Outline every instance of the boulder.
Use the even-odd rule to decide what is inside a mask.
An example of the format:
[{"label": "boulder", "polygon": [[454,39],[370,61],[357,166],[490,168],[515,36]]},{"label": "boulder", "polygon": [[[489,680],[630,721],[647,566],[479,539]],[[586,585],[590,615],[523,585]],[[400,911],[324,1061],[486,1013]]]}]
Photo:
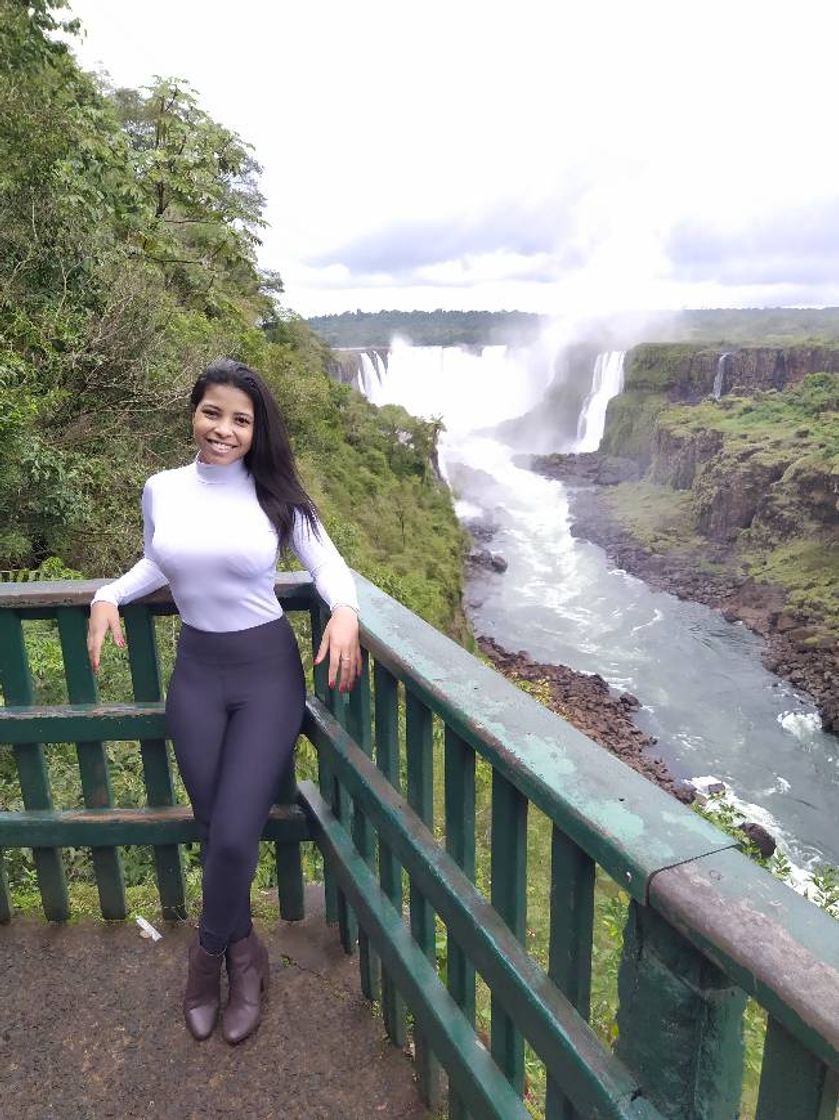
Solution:
[{"label": "boulder", "polygon": [[757,848],[763,858],[771,858],[775,851],[777,846],[775,839],[767,830],[760,825],[754,822],[742,822],[738,827]]},{"label": "boulder", "polygon": [[464,522],[464,526],[472,538],[477,541],[488,542],[495,535],[499,528],[498,524],[493,521],[488,514],[480,518],[475,518]]},{"label": "boulder", "polygon": [[500,553],[491,551],[487,549],[473,549],[467,554],[466,562],[474,567],[480,567],[489,570],[501,573],[507,570],[508,564],[506,560]]}]

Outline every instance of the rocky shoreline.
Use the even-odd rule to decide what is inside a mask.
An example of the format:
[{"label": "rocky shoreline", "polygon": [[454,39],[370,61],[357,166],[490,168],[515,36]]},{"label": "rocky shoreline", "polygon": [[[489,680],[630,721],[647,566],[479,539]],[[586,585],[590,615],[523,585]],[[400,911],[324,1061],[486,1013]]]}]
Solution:
[{"label": "rocky shoreline", "polygon": [[[839,733],[839,650],[834,640],[813,639],[818,629],[816,621],[802,618],[786,609],[786,591],[782,586],[760,583],[725,570],[725,564],[733,559],[727,546],[710,541],[699,551],[685,550],[666,554],[652,553],[615,519],[598,487],[574,488],[572,482],[569,492],[573,521],[571,534],[599,545],[617,565],[650,585],[719,610],[728,621],[739,621],[764,638],[766,643],[762,657],[765,667],[813,697],[822,719],[824,730]],[[719,568],[714,574],[702,569],[709,560]]]},{"label": "rocky shoreline", "polygon": [[539,699],[568,722],[621,759],[638,772],[685,803],[692,801],[694,796],[693,788],[672,775],[665,762],[651,753],[656,743],[656,738],[644,734],[634,723],[634,714],[640,706],[638,699],[629,693],[615,693],[600,675],[583,673],[562,665],[543,664],[533,661],[522,651],[513,654],[488,637],[477,637],[479,647],[501,673],[515,682],[525,682],[537,687]]}]

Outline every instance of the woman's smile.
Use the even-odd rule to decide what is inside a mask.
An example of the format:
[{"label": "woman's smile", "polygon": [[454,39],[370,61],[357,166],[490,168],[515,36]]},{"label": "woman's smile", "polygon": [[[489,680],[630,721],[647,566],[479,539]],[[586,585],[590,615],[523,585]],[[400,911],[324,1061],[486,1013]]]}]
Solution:
[{"label": "woman's smile", "polygon": [[209,439],[208,441],[213,450],[223,455],[235,449],[234,445],[222,443],[221,441]]}]

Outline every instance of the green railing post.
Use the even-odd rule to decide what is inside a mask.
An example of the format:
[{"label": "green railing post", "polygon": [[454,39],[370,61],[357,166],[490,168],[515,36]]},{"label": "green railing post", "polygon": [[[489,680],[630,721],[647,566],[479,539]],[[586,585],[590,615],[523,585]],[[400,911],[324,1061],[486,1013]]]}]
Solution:
[{"label": "green railing post", "polygon": [[[7,705],[30,706],[35,702],[21,620],[17,612],[4,608],[0,613],[0,652],[4,698]],[[54,848],[34,848],[33,855],[45,917],[51,921],[63,921],[69,917],[69,903],[65,873],[59,850]],[[49,810],[53,807],[44,752],[41,743],[27,743],[14,746],[14,752],[25,808],[33,810]]]},{"label": "green railing post", "polygon": [[[475,815],[476,795],[474,750],[446,725],[445,732],[444,788],[446,837],[446,850],[470,880],[474,882],[476,857],[475,832]],[[447,984],[449,992],[470,1023],[474,1028],[476,1009],[475,970],[466,953],[449,931],[447,935]],[[467,1120],[468,1114],[464,1103],[457,1091],[450,1087],[448,1098],[449,1120]]]},{"label": "green railing post", "polygon": [[[343,891],[338,887],[337,896],[337,907],[339,935],[344,951],[348,954],[353,954],[357,948],[359,934],[357,918]],[[332,811],[343,827],[352,836],[354,832],[352,799],[343,784],[335,777],[332,782],[331,799]],[[339,724],[346,729],[348,714],[348,703],[344,695],[336,688],[331,689],[330,708]]]},{"label": "green railing post", "polygon": [[[515,936],[524,944],[526,928],[527,799],[493,768],[492,781],[491,865],[491,899],[493,907],[505,921]],[[491,1053],[520,1096],[524,1090],[524,1039],[498,1000],[494,995],[491,1002]]]},{"label": "green railing post", "polygon": [[[274,854],[277,879],[278,909],[281,918],[288,921],[300,921],[305,917],[304,886],[301,846],[300,841],[274,841]],[[280,782],[276,797],[276,804],[291,806],[297,804],[298,794],[295,753],[292,752],[288,767]]]},{"label": "green railing post", "polygon": [[[289,921],[301,921],[304,917],[304,888],[300,841],[275,841],[274,850],[277,879],[278,906],[281,919]],[[294,755],[292,754],[288,769],[282,779],[277,794],[277,803],[281,805],[295,805],[297,798],[297,787]]]},{"label": "green railing post", "polygon": [[655,912],[633,901],[630,906],[619,978],[618,1040],[615,1051],[640,1080],[648,1096],[665,1116],[674,1120],[730,1120],[738,1114],[743,1068],[743,1029],[744,993]]},{"label": "green railing post", "polygon": [[[346,727],[350,735],[368,757],[372,757],[372,737],[369,656],[366,650],[362,650],[362,672],[351,693],[347,704]],[[380,963],[376,955],[371,949],[368,936],[363,929],[359,927],[358,937],[360,978],[363,995],[370,1000],[378,1000],[380,993]],[[354,802],[352,812],[352,832],[355,845],[371,869],[376,870],[376,852],[375,837],[367,819],[358,804]]]},{"label": "green railing post", "polygon": [[[344,895],[334,882],[329,869],[324,867],[326,916],[328,922],[337,921],[341,943],[346,953],[353,954],[358,940],[358,927],[356,918]],[[319,785],[336,817],[348,831],[352,831],[352,805],[347,793],[333,775],[327,763],[319,759]],[[337,688],[329,688],[329,658],[327,657],[315,670],[316,695],[322,700],[342,726],[346,725],[347,713],[347,702]],[[311,610],[313,650],[316,655],[329,619],[328,611],[322,603],[316,603]]]},{"label": "green railing post", "polygon": [[[388,670],[376,661],[374,671],[376,765],[397,792],[401,790],[400,767],[398,694],[397,681]],[[382,968],[382,1013],[387,1034],[398,1047],[403,1047],[407,1039],[405,1006],[387,970]],[[381,888],[396,911],[401,917],[403,903],[401,866],[380,836],[379,841],[379,879]]]},{"label": "green railing post", "polygon": [[[410,690],[406,688],[407,801],[422,821],[433,830],[433,726],[432,713]],[[411,879],[410,886],[410,919],[412,935],[436,971],[436,928],[434,911]],[[414,1036],[418,1086],[423,1100],[432,1108],[438,1108],[441,1101],[440,1067],[424,1034],[415,1025]]]},{"label": "green railing post", "polygon": [[4,850],[0,847],[0,924],[6,924],[11,920],[12,908],[4,862]]},{"label": "green railing post", "polygon": [[[314,601],[310,609],[313,667],[313,682],[315,696],[332,711],[331,692],[328,686],[328,661],[324,661],[317,665],[313,664],[322,640],[327,614],[325,607],[318,601]],[[324,878],[325,916],[327,924],[332,925],[338,921],[338,899],[336,883],[331,869],[324,864],[323,872]],[[318,779],[320,792],[330,806],[333,801],[333,778],[327,761],[319,751],[318,758]]]},{"label": "green railing post", "polygon": [[[69,699],[71,703],[95,703],[98,698],[97,685],[86,650],[87,626],[87,614],[79,607],[58,607],[56,611]],[[95,847],[91,851],[102,916],[113,921],[124,919],[127,912],[122,865],[117,848]],[[108,761],[102,741],[80,741],[76,744],[85,808],[111,807],[113,803]]]},{"label": "green railing post", "polygon": [[[148,607],[138,604],[132,604],[125,607],[123,612],[127,635],[130,667],[134,697],[139,701],[160,701],[162,694],[153,619]],[[176,845],[153,845],[157,880],[163,918],[169,920],[180,920],[186,917],[185,889],[180,848]],[[174,789],[165,739],[147,739],[140,742],[145,787],[150,808],[175,805]]]},{"label": "green railing post", "polygon": [[771,1016],[768,1023],[764,1050],[756,1120],[835,1120],[839,1095],[839,1078],[810,1053]]},{"label": "green railing post", "polygon": [[[555,825],[552,830],[549,965],[548,974],[581,1015],[588,1021],[590,1012],[591,964],[593,929],[595,863]],[[545,1115],[547,1120],[581,1120],[556,1082],[548,1076]]]}]

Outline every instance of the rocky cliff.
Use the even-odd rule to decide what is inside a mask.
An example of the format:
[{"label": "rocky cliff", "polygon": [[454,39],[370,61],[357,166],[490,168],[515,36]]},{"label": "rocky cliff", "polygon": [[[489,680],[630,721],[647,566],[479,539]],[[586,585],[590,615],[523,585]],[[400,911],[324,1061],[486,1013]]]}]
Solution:
[{"label": "rocky cliff", "polygon": [[386,371],[389,357],[389,348],[371,348],[339,349],[333,349],[327,362],[327,371],[332,379],[343,384],[357,386],[363,378],[364,369],[362,356],[366,354],[375,363],[377,357]]},{"label": "rocky cliff", "polygon": [[[554,455],[533,459],[533,468],[574,485],[595,482],[597,488],[576,491],[574,532],[603,545],[622,567],[681,596],[714,605],[767,638],[766,664],[815,696],[827,729],[839,730],[839,372],[810,372],[809,364],[830,364],[839,352],[828,347],[777,351],[751,349],[725,359],[716,351],[710,360],[694,347],[636,347],[629,368],[630,389],[612,402],[607,418],[607,437],[596,455]],[[716,359],[718,400],[704,391]],[[787,379],[783,390],[766,383],[782,373]],[[743,384],[749,377],[760,385],[749,391]],[[725,392],[727,376],[741,381]]]},{"label": "rocky cliff", "polygon": [[601,450],[610,455],[632,457],[646,469],[654,458],[656,419],[668,405],[679,403],[696,404],[709,397],[750,396],[759,391],[782,390],[799,384],[808,375],[820,372],[839,373],[839,345],[828,344],[782,348],[767,347],[711,348],[685,344],[642,344],[626,353],[624,392],[610,402]]},{"label": "rocky cliff", "polygon": [[649,480],[656,485],[691,491],[697,531],[715,541],[735,540],[740,530],[749,529],[752,542],[773,544],[806,534],[811,539],[839,529],[839,374],[812,374],[782,393],[771,390],[752,397],[733,396],[692,406],[672,407],[660,413],[653,434]]},{"label": "rocky cliff", "polygon": [[818,372],[839,372],[839,345],[798,346],[787,348],[761,347],[744,347],[736,349],[702,347],[684,344],[642,344],[628,351],[625,368],[625,384],[627,389],[645,389],[649,391],[666,391],[669,401],[697,401],[712,394],[717,376],[722,375],[721,394],[747,395],[760,390],[780,390],[798,383],[807,375]]}]

